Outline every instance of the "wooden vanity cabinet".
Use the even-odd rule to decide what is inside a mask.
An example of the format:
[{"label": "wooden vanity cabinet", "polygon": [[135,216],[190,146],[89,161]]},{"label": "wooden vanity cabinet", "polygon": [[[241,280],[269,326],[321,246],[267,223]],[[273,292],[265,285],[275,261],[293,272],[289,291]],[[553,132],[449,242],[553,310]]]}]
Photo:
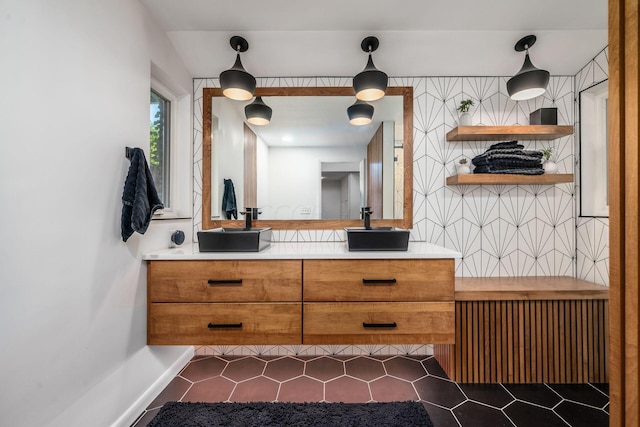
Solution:
[{"label": "wooden vanity cabinet", "polygon": [[372,259],[368,260],[305,260],[303,278],[303,344],[377,344],[454,343],[454,322],[455,313],[454,300],[454,259]]},{"label": "wooden vanity cabinet", "polygon": [[313,344],[454,344],[454,259],[306,259],[299,260],[153,260],[148,262],[147,278],[148,284],[148,345],[247,345],[270,344],[276,345]]},{"label": "wooden vanity cabinet", "polygon": [[147,273],[148,305],[147,340],[149,345],[233,345],[274,344],[300,344],[302,340],[302,314],[301,310],[302,274],[302,262],[298,260],[212,260],[208,261],[149,261]]}]

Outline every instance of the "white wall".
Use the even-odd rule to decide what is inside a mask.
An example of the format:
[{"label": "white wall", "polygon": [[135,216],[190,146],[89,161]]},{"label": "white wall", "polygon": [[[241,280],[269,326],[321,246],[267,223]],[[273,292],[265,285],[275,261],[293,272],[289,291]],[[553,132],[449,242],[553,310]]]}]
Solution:
[{"label": "white wall", "polygon": [[166,379],[162,375],[178,368],[193,349],[186,347],[146,347],[146,268],[140,257],[143,251],[167,246],[170,228],[183,228],[191,239],[190,220],[172,220],[152,224],[145,236],[135,235],[125,244],[120,237],[121,194],[129,163],[124,156],[125,146],[148,147],[149,92],[151,63],[190,97],[191,79],[163,32],[151,21],[144,8],[136,1],[58,0],[3,0],[0,4],[0,58],[0,222],[4,242],[0,249],[0,279],[3,290],[0,302],[0,381],[3,390],[0,402],[0,426],[53,426],[110,425],[120,418],[120,425],[129,425],[137,408],[127,412],[136,401],[144,407],[149,387]]},{"label": "white wall", "polygon": [[[320,219],[321,193],[321,162],[356,162],[361,160],[365,153],[363,148],[346,147],[342,148],[330,147],[269,147],[269,206],[263,206],[263,218],[276,219]],[[311,214],[302,214],[302,208],[311,208]],[[295,204],[290,203],[295,199]],[[286,174],[282,172],[286,170]]]},{"label": "white wall", "polygon": [[341,218],[341,193],[342,195],[341,186],[342,182],[337,180],[323,180],[321,183],[321,218],[328,219],[337,219]]}]

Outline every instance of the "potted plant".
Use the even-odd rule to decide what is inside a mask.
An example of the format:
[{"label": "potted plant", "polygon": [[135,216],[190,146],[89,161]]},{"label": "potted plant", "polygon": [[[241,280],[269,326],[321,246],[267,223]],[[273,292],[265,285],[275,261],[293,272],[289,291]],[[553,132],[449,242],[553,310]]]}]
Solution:
[{"label": "potted plant", "polygon": [[459,160],[459,164],[457,166],[457,174],[470,174],[471,172],[470,166],[466,163],[468,163],[467,158],[463,157]]},{"label": "potted plant", "polygon": [[558,167],[556,163],[551,159],[553,152],[553,147],[546,147],[541,150],[544,160],[542,164],[543,169],[545,174],[556,174],[558,171]]},{"label": "potted plant", "polygon": [[460,105],[456,108],[461,113],[459,116],[459,126],[471,126],[471,117],[468,112],[471,106],[475,105],[474,104],[473,100],[469,99],[464,99],[466,100],[461,100]]}]

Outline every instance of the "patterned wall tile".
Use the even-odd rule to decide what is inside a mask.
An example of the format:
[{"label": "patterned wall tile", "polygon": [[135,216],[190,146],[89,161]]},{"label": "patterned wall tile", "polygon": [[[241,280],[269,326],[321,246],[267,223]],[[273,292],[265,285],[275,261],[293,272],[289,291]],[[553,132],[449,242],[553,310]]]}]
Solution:
[{"label": "patterned wall tile", "polygon": [[[505,237],[501,232],[503,228],[501,222],[497,217],[496,219],[480,226],[482,239],[482,259],[484,268],[481,276],[494,277],[501,275],[500,267],[504,252],[504,242],[503,237]],[[507,232],[507,228],[503,229]]]},{"label": "patterned wall tile", "polygon": [[499,91],[499,83],[497,77],[467,77],[462,79],[462,92],[459,98],[454,96],[454,107],[457,107],[462,99],[471,99],[475,104],[470,108],[471,120],[472,125],[491,125],[495,124],[495,116],[493,112],[499,110],[499,105],[495,105]]},{"label": "patterned wall tile", "polygon": [[609,284],[609,223],[607,218],[580,218],[578,222],[577,231],[577,274],[579,278],[605,284]]},{"label": "patterned wall tile", "polygon": [[[453,173],[460,157],[472,158],[487,149],[489,142],[451,143],[446,141],[446,133],[458,124],[457,106],[462,99],[473,98],[472,121],[477,124],[527,124],[530,111],[545,106],[557,106],[560,117],[574,116],[573,77],[554,77],[550,80],[549,91],[545,96],[523,102],[513,102],[506,94],[506,77],[441,77],[425,78],[417,77],[391,78],[391,85],[412,85],[414,89],[414,223],[411,237],[412,241],[426,241],[462,250],[466,259],[460,262],[458,273],[468,276],[483,275],[488,271],[493,275],[518,275],[537,274],[538,270],[555,272],[555,258],[549,258],[548,253],[555,251],[567,258],[567,240],[552,238],[542,243],[534,230],[566,222],[566,216],[574,214],[565,208],[566,193],[549,192],[532,208],[533,186],[487,186],[471,188],[445,186],[445,178]],[[195,211],[200,212],[201,194],[201,93],[204,86],[217,86],[217,79],[194,79],[194,205]],[[351,85],[349,77],[282,77],[257,79],[260,86],[314,86]],[[572,136],[553,141],[561,171],[572,172],[574,164],[574,144]],[[340,239],[333,233],[288,231],[273,233],[278,241],[319,241]],[[522,141],[528,149],[540,149],[545,144],[533,141]],[[535,221],[530,217],[538,211],[545,217]],[[194,221],[194,230],[199,229],[199,215]],[[562,248],[555,248],[556,242],[562,243]]]},{"label": "patterned wall tile", "polygon": [[[426,241],[460,251],[464,257],[456,262],[456,276],[495,276],[572,275],[602,283],[608,283],[608,218],[577,218],[575,190],[573,183],[550,186],[526,185],[446,186],[445,178],[454,173],[457,160],[462,156],[471,158],[483,152],[492,142],[451,143],[446,141],[446,133],[457,125],[459,114],[457,107],[462,99],[473,99],[475,104],[471,110],[473,124],[502,125],[528,124],[530,112],[542,107],[557,107],[559,124],[578,124],[577,92],[606,77],[608,54],[606,48],[574,76],[552,76],[547,94],[530,101],[514,102],[507,96],[506,85],[507,77],[396,77],[390,79],[391,86],[414,86],[414,225],[411,236],[412,241]],[[196,354],[304,354],[309,355],[332,354],[431,354],[432,349],[429,345],[313,346],[209,346],[196,348]],[[201,135],[202,87],[217,87],[218,79],[194,79],[194,232],[200,228],[201,182]],[[539,149],[553,145],[561,173],[579,173],[575,165],[579,135],[576,125],[576,134],[549,142],[521,141],[529,149]],[[258,86],[351,86],[351,77],[258,78]],[[274,236],[276,241],[342,241],[346,237],[338,230],[276,230]]]},{"label": "patterned wall tile", "polygon": [[443,130],[444,134],[455,127],[458,121],[458,114],[457,107],[459,102],[462,98],[462,78],[458,77],[437,77],[435,78],[427,78],[426,85],[426,89],[428,96],[427,100],[434,102],[437,107],[436,124],[434,127],[445,126]]}]

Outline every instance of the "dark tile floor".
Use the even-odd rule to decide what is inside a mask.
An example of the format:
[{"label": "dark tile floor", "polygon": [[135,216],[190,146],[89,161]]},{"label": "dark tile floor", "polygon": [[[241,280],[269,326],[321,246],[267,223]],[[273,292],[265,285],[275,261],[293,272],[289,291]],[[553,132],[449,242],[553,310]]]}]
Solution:
[{"label": "dark tile floor", "polygon": [[413,400],[422,401],[436,427],[531,426],[539,427],[570,426],[608,426],[608,384],[460,384],[450,381],[433,356],[317,356],[311,357],[289,356],[278,357],[250,356],[196,356],[150,405],[135,423],[135,427],[146,426],[158,412],[164,403],[170,401],[245,402],[249,401],[328,402],[373,402]]}]

